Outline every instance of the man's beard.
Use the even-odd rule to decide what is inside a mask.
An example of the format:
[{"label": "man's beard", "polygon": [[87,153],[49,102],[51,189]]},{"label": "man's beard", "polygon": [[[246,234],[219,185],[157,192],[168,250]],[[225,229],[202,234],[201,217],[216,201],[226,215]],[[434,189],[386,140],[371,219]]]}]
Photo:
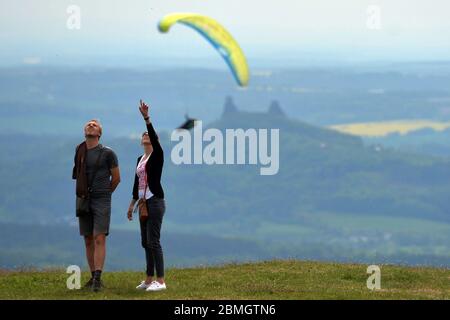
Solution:
[{"label": "man's beard", "polygon": [[85,138],[88,139],[92,139],[99,138],[99,136],[97,135],[89,134],[85,134]]}]

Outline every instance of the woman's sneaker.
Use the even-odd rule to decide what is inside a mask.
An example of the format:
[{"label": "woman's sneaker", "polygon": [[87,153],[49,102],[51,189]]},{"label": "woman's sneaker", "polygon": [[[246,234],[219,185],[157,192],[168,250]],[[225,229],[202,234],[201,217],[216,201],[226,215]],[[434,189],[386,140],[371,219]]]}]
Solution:
[{"label": "woman's sneaker", "polygon": [[152,281],[150,284],[146,284],[145,281],[142,281],[136,288],[136,289],[141,290],[145,290],[154,282],[156,281]]},{"label": "woman's sneaker", "polygon": [[153,281],[148,287],[146,290],[147,292],[150,291],[156,291],[165,290],[166,288],[166,284],[164,283],[162,284],[157,281]]}]

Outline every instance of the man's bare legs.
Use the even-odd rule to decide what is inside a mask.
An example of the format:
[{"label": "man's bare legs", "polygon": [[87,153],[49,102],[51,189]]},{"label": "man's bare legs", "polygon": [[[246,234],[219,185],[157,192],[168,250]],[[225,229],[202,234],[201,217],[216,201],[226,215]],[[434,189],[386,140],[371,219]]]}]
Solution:
[{"label": "man's bare legs", "polygon": [[91,273],[95,271],[94,256],[95,249],[95,245],[93,236],[85,236],[84,239],[85,239],[86,255],[87,260]]},{"label": "man's bare legs", "polygon": [[106,254],[106,238],[105,234],[99,234],[95,235],[95,243],[94,262],[95,270],[103,270],[104,263]]},{"label": "man's bare legs", "polygon": [[86,252],[86,256],[91,273],[91,279],[86,286],[94,285],[94,291],[99,290],[101,285],[100,281],[101,273],[103,269],[106,253],[106,238],[105,234],[98,234],[94,236],[84,236],[85,242]]},{"label": "man's bare legs", "polygon": [[86,255],[88,264],[91,271],[92,272],[96,270],[103,270],[104,263],[106,254],[106,238],[105,234],[99,234],[95,236],[85,236]]}]

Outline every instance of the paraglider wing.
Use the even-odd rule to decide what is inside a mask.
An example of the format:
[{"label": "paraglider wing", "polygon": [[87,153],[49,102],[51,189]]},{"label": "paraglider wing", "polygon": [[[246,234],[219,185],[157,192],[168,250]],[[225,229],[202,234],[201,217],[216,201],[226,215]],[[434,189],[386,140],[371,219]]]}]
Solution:
[{"label": "paraglider wing", "polygon": [[249,79],[249,72],[247,62],[243,52],[238,44],[227,30],[216,21],[213,19],[199,14],[191,13],[174,13],[166,16],[159,22],[158,27],[160,32],[168,32],[171,26],[176,23],[180,23],[189,26],[198,32],[203,36],[216,48],[227,63],[232,72],[235,79],[240,86],[247,86]]}]

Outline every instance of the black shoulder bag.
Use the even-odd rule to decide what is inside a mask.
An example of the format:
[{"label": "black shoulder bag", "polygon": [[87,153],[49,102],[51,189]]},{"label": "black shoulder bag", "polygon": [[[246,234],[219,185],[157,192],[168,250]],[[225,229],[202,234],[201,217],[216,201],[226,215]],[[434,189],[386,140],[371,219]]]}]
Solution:
[{"label": "black shoulder bag", "polygon": [[96,161],[95,168],[90,180],[89,182],[88,180],[88,195],[85,197],[81,197],[77,196],[76,199],[76,217],[85,216],[89,214],[90,214],[90,194],[92,191],[92,184],[94,180],[97,173],[101,156],[103,152],[103,147],[102,147]]}]

